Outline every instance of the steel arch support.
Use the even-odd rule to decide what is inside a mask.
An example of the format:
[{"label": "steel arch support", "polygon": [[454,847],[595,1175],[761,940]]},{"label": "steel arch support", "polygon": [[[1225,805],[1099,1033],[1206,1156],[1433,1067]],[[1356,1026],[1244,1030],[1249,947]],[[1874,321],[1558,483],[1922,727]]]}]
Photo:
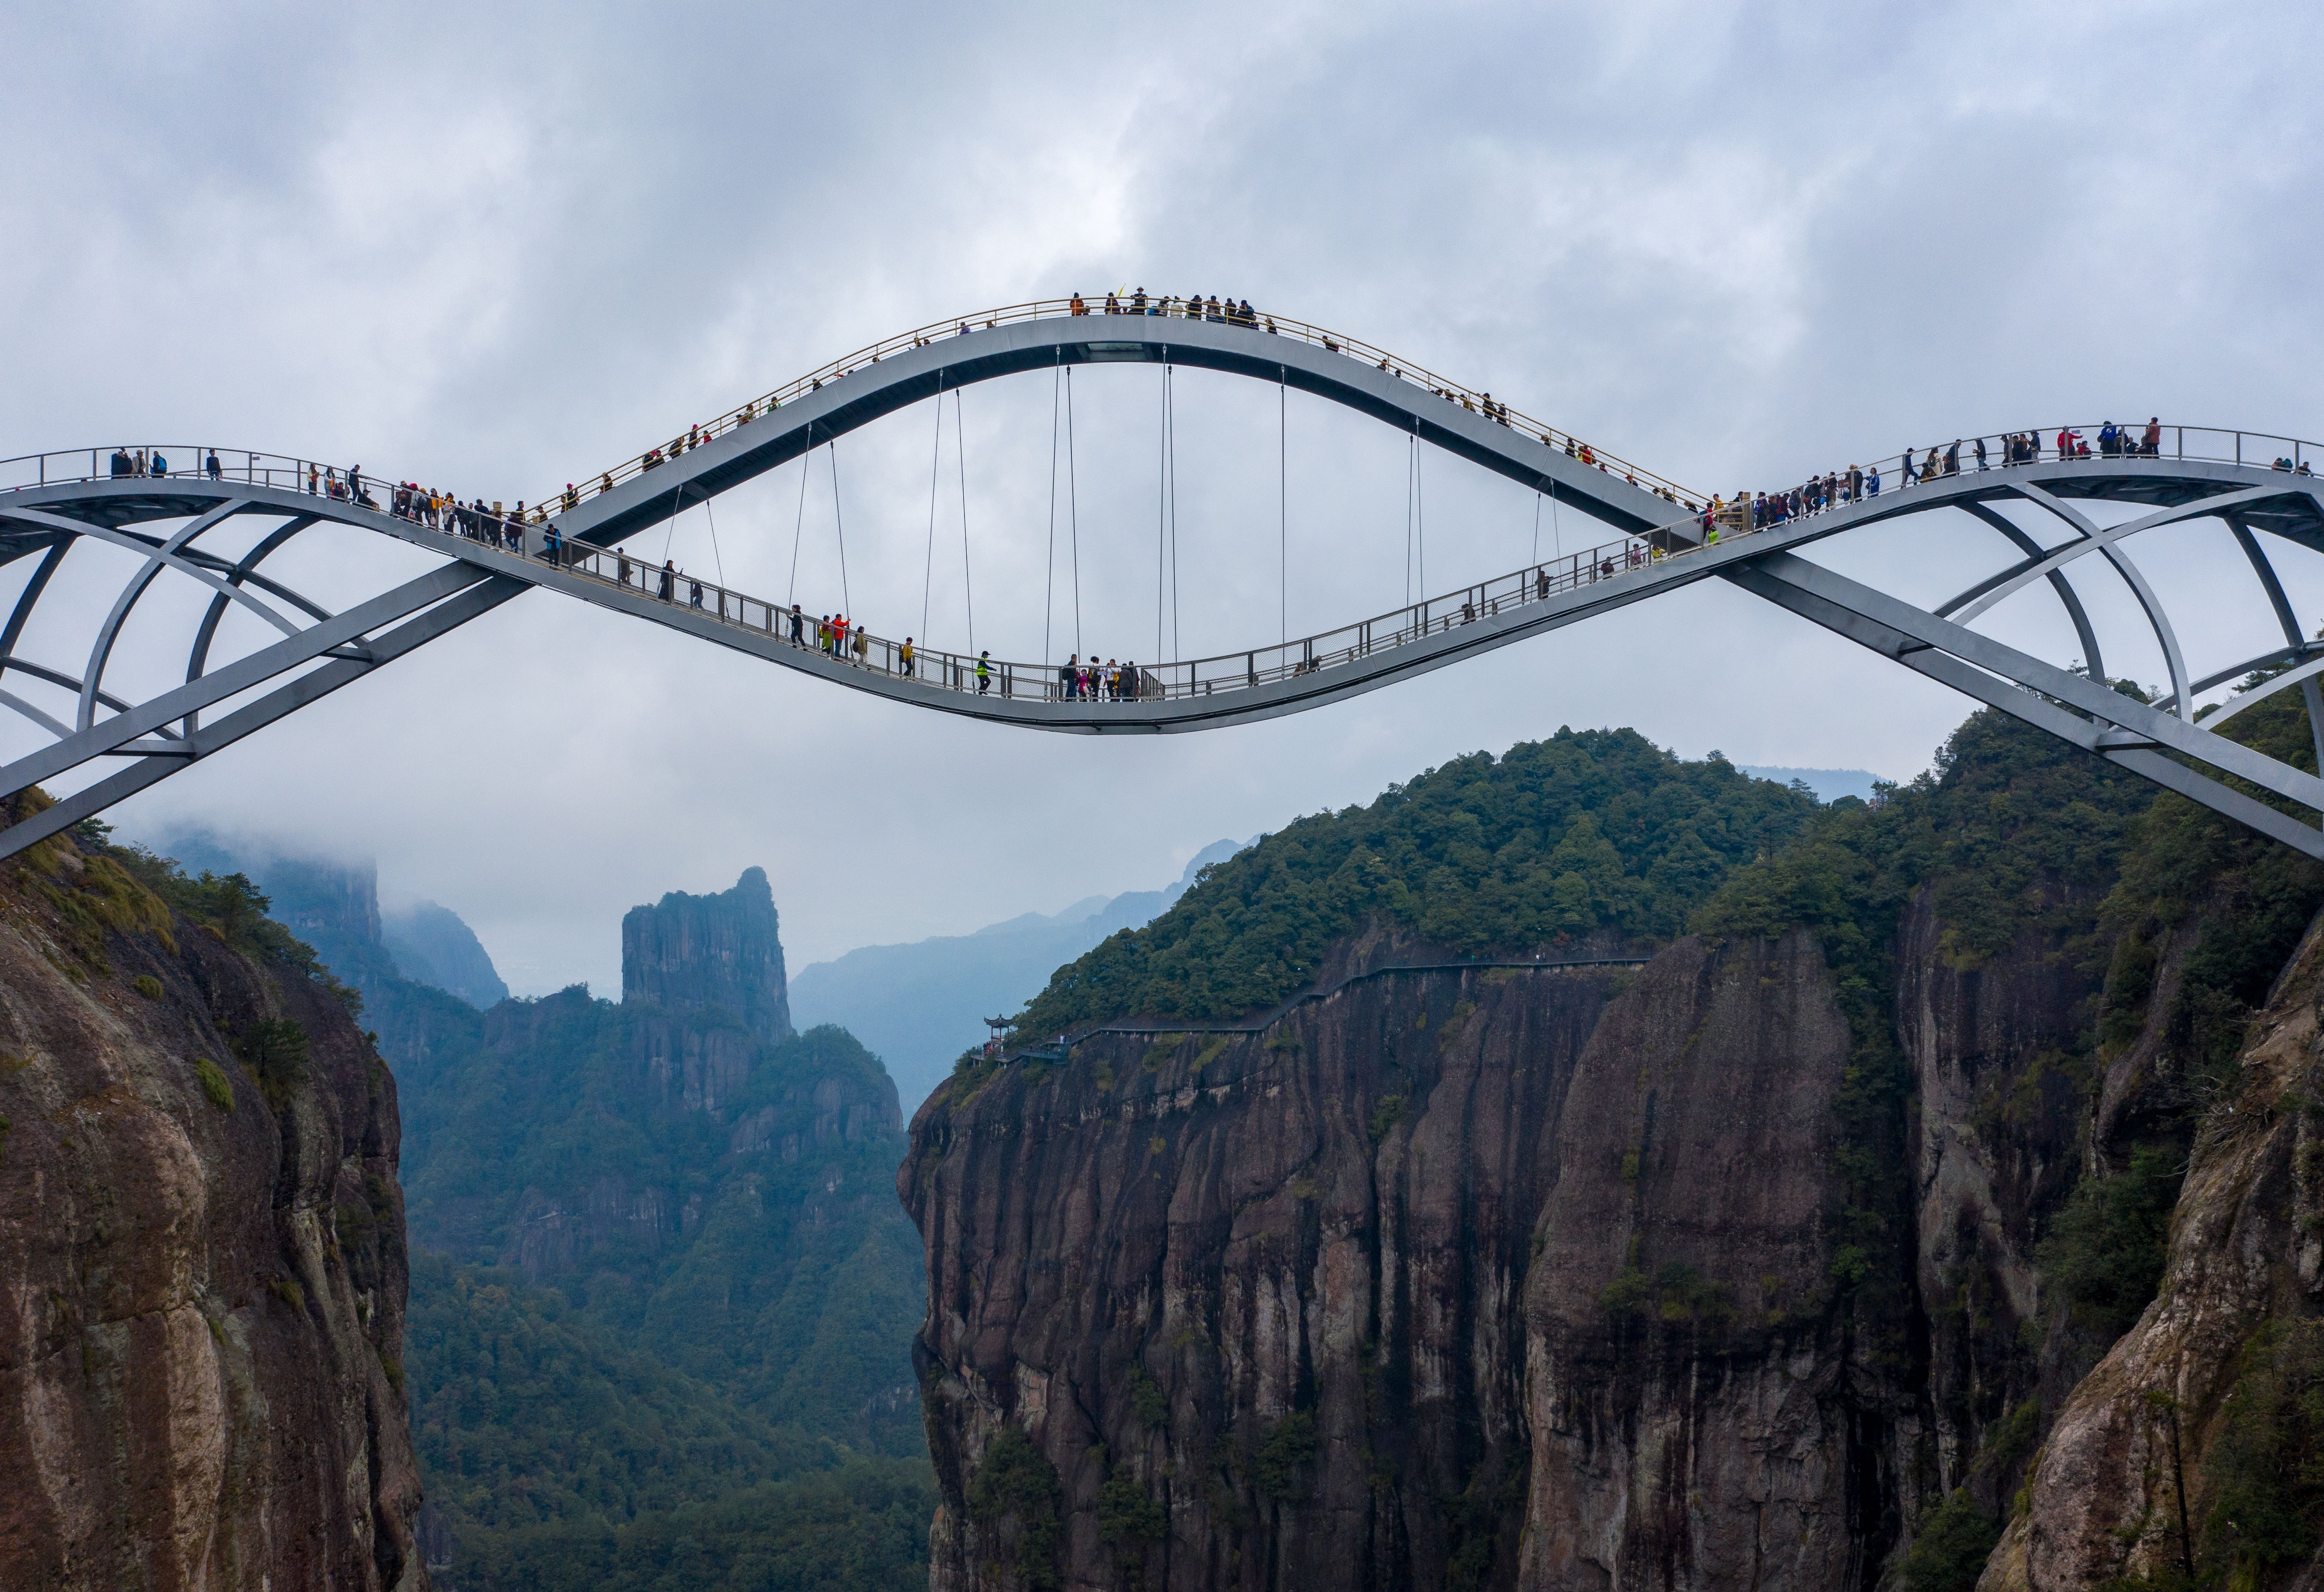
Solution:
[{"label": "steel arch support", "polygon": [[[2098,640],[2080,597],[2062,570],[2052,568],[2047,572],[2047,579],[2068,613],[2084,651],[2084,665],[2094,677],[2105,678]],[[1993,527],[2027,556],[2028,566],[2042,560],[2043,550],[2026,531],[1983,502],[1969,501],[1960,504],[1970,515]],[[1946,617],[1963,599],[1956,599],[1954,603],[1936,611],[1940,617]]]},{"label": "steel arch support", "polygon": [[2061,670],[1796,557],[1778,552],[1721,571],[1726,580],[1984,703],[2165,787],[2309,855],[2324,860],[2324,833],[2165,756],[2174,750],[2314,808],[2324,808],[2324,782],[2068,671]]},{"label": "steel arch support", "polygon": [[[111,528],[28,508],[9,508],[0,511],[0,519],[13,520],[43,529],[106,542],[143,556],[154,556],[155,541]],[[229,590],[218,577],[176,553],[159,555],[162,564],[219,592],[225,592],[287,635],[297,635],[298,626],[245,592]]]},{"label": "steel arch support", "polygon": [[[2229,528],[2267,596],[2284,635],[2292,658],[2298,659],[2310,649],[2274,568],[2248,526],[2238,516],[2227,516]],[[2324,775],[2324,696],[2313,676],[2315,670],[2295,668],[2292,673],[2305,675],[2301,683],[2304,708],[2310,725],[2312,747],[2319,775]],[[2247,704],[2238,703],[2226,710],[2230,714]]]},{"label": "steel arch support", "polygon": [[1966,606],[1959,615],[1964,622],[1982,613],[2037,573],[2044,573],[2092,550],[2104,556],[2130,587],[2144,609],[2163,651],[2171,679],[2176,713],[2181,719],[2191,719],[2193,703],[2184,656],[2163,605],[2144,575],[2120,544],[2136,532],[2215,512],[2269,494],[2267,489],[2255,488],[2152,513],[2115,528],[2101,529],[2089,519],[2037,484],[2030,482],[2018,483],[2019,495],[2047,509],[2078,530],[2086,539],[2061,548],[2043,560],[2037,570],[2013,579]]},{"label": "steel arch support", "polygon": [[[295,517],[273,530],[234,566],[226,577],[228,584],[239,586],[251,576],[257,565],[318,520],[312,514]],[[186,680],[190,683],[201,676],[217,629],[229,603],[225,594],[215,594],[199,626],[189,656]],[[182,728],[183,733],[191,736],[198,727],[198,713],[187,713]],[[318,621],[330,617],[318,608],[311,612]],[[291,593],[290,600],[304,603]]]},{"label": "steel arch support", "polygon": [[292,712],[327,695],[529,589],[525,584],[507,577],[485,577],[478,571],[479,582],[371,641],[364,658],[337,658],[228,714],[189,741],[189,750],[141,755],[136,763],[0,832],[0,858],[10,856],[217,751]]},{"label": "steel arch support", "polygon": [[213,509],[188,521],[155,548],[143,566],[130,578],[98,630],[84,674],[78,712],[78,728],[87,729],[94,721],[99,686],[120,630],[141,597],[162,570],[173,564],[180,551],[201,535],[246,506],[246,500],[230,498]]},{"label": "steel arch support", "polygon": [[452,564],[430,572],[212,673],[126,710],[0,768],[0,795],[10,795],[120,747],[184,717],[324,655],[374,630],[493,578],[490,572],[465,564]]}]

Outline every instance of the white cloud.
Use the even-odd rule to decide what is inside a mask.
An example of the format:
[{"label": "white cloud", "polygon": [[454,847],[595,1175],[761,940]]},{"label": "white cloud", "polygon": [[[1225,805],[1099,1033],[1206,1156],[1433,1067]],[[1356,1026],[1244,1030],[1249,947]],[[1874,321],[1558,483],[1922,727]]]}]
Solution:
[{"label": "white cloud", "polygon": [[[1351,329],[1706,489],[1765,483],[1970,429],[2161,410],[2315,435],[2317,114],[2299,68],[2319,41],[2308,9],[1600,6],[1293,8],[553,8],[19,12],[8,20],[0,323],[15,379],[0,391],[6,450],[192,436],[334,458],[507,500],[575,479],[881,333],[995,301],[1120,284],[1222,292]],[[1039,737],[908,713],[537,594],[126,805],[129,828],[193,816],[377,852],[384,879],[467,916],[519,989],[617,982],[617,918],[628,904],[770,867],[795,957],[945,931],[1170,878],[1196,846],[1357,800],[1448,757],[1575,724],[1628,723],[1686,752],[1910,775],[1966,704],[1731,591],[1698,589],[1298,721],[1149,742]],[[1213,377],[1180,378],[1181,585],[1189,647],[1275,630],[1275,395]],[[1387,607],[1402,594],[1402,443],[1296,399],[1289,404],[1294,628]],[[1085,372],[1074,390],[1085,636],[1107,654],[1151,648],[1158,372]],[[980,643],[1038,652],[1051,389],[1027,377],[971,392],[964,407]],[[883,631],[919,625],[932,419],[922,409],[841,444],[852,602]],[[682,560],[764,592],[788,584],[799,477],[789,468],[723,500],[669,533]],[[1515,564],[1531,538],[1530,498],[1437,457],[1425,462],[1432,584]],[[801,600],[838,601],[826,478],[809,482]],[[1925,536],[1872,550],[1885,579],[1939,584],[1962,554]],[[955,502],[939,491],[933,628],[960,626]],[[383,557],[325,549],[301,576],[354,589]],[[130,649],[120,667],[163,677],[174,657]]]}]

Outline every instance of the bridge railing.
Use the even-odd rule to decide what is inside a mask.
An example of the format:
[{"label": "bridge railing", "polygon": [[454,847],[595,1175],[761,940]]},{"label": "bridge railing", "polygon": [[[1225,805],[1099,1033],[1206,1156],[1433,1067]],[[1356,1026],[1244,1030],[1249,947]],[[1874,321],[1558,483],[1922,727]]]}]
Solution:
[{"label": "bridge railing", "polygon": [[[574,499],[609,490],[731,430],[888,358],[971,332],[1031,320],[1089,317],[1092,340],[1102,342],[1104,317],[1190,318],[1240,326],[1292,338],[1363,362],[1422,386],[1446,401],[1499,421],[1684,508],[1695,508],[1702,498],[1637,464],[1600,450],[1563,431],[1379,347],[1297,318],[1256,310],[1245,317],[1238,308],[1230,317],[1223,304],[1216,315],[1194,301],[1162,296],[1113,294],[1032,300],[950,317],[887,337],[829,362],[785,385],[698,424],[587,481],[567,486]],[[554,491],[535,501],[556,502],[566,498],[566,491]]]},{"label": "bridge railing", "polygon": [[[1760,492],[1784,494],[1786,517],[1795,517],[1787,502],[1794,491],[1803,493],[1803,513],[1812,502],[1828,508],[1854,498],[1837,495],[1852,492],[1867,497],[1907,490],[1925,480],[2003,470],[2020,465],[2086,458],[2097,463],[2114,457],[2274,465],[2306,475],[2324,465],[2324,447],[2310,440],[2235,428],[2172,424],[2120,426],[2103,422],[2043,427],[1960,438],[1821,472],[1793,485],[1739,489],[1735,498],[1720,497],[1721,523],[1734,529],[1748,524],[1751,499]],[[2110,426],[2119,434],[2111,443],[2104,437]]]},{"label": "bridge railing", "polygon": [[[1727,538],[1789,522],[1789,509],[1754,526],[1750,503],[1740,501],[1674,519],[1653,530],[1532,565],[1350,624],[1278,644],[1167,663],[1080,664],[1102,675],[1095,693],[1111,700],[1177,700],[1279,683],[1417,642],[1674,557],[1683,557],[1710,544],[1711,519]],[[835,652],[819,631],[819,617],[801,612],[796,640],[803,648],[833,653],[843,663],[958,691],[1047,703],[1086,698],[1077,674],[1069,680],[1065,665],[976,657],[935,648],[917,648],[908,661],[897,640],[851,627]],[[567,544],[555,555],[562,567],[780,640],[792,640],[790,611],[785,606],[608,549]],[[2281,463],[2286,469],[2307,471],[2316,446],[2290,437],[2227,429],[2173,426],[2165,429],[2165,447],[2151,456]],[[1835,501],[1803,504],[1803,515],[1844,505],[1849,488]],[[1989,450],[1989,468],[2006,470],[1997,448]],[[1972,454],[1960,470],[1975,469]],[[2060,428],[2070,437],[2083,428]]]},{"label": "bridge railing", "polygon": [[[396,488],[393,481],[368,470],[355,478],[349,469],[308,458],[208,445],[148,443],[113,449],[54,450],[0,459],[0,492],[102,480],[140,479],[196,481],[252,484],[309,494],[386,511]],[[494,511],[513,514],[519,505],[494,503]]]},{"label": "bridge railing", "polygon": [[565,572],[764,637],[830,655],[843,664],[964,693],[1030,701],[1186,699],[1280,682],[1399,648],[1643,567],[1667,556],[1643,538],[1632,537],[1537,564],[1325,632],[1274,645],[1165,664],[1120,660],[1111,667],[1084,661],[1102,676],[1091,693],[1061,664],[999,659],[933,648],[916,648],[908,658],[902,642],[851,625],[843,638],[825,632],[822,617],[630,554],[472,520],[462,533],[515,556],[550,562]]}]

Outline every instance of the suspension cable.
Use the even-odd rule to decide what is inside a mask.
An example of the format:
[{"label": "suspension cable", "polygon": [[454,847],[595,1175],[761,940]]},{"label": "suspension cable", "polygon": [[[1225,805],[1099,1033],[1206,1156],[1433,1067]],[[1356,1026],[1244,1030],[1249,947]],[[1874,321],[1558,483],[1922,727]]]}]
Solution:
[{"label": "suspension cable", "polygon": [[1047,549],[1045,575],[1044,667],[1047,667],[1051,655],[1051,630],[1054,610],[1054,548],[1056,483],[1057,460],[1060,389],[1062,375],[1062,349],[1060,345],[1053,372],[1052,461],[1050,482]]},{"label": "suspension cable", "polygon": [[807,449],[799,456],[802,468],[801,483],[795,532],[794,548],[787,604],[796,607],[796,578],[803,522],[804,504],[813,451],[812,433],[813,424],[811,420],[808,427]]},{"label": "suspension cable", "polygon": [[1165,611],[1168,460],[1169,393],[1169,368],[1166,363],[1166,375],[1157,438],[1157,638],[1153,655],[1158,664],[1165,657],[1163,643]]},{"label": "suspension cable", "polygon": [[1538,564],[1538,533],[1542,505],[1542,494],[1537,489],[1536,493],[1536,512],[1533,524],[1529,564]]},{"label": "suspension cable", "polygon": [[1166,402],[1168,411],[1167,429],[1169,493],[1169,565],[1172,662],[1183,657],[1184,649],[1180,629],[1180,607],[1177,572],[1178,533],[1176,520],[1177,495],[1175,483],[1175,368],[1166,365]]},{"label": "suspension cable", "polygon": [[1406,485],[1407,530],[1404,564],[1405,587],[1405,605],[1408,608],[1412,602],[1414,533],[1414,480],[1416,468],[1416,435],[1408,439],[1407,479]]},{"label": "suspension cable", "polygon": [[1278,598],[1279,645],[1287,646],[1287,382],[1284,366],[1278,365]]},{"label": "suspension cable", "polygon": [[961,412],[962,392],[957,388],[954,392],[956,458],[958,462],[963,533],[964,605],[968,630],[968,649],[973,654],[975,650],[973,601],[973,584],[971,580],[969,524],[965,476],[964,446],[964,425]]},{"label": "suspension cable", "polygon": [[924,643],[927,637],[927,623],[931,602],[933,562],[933,536],[936,520],[938,473],[940,459],[943,384],[943,370],[940,366],[935,416],[935,432],[932,445],[930,503],[924,568],[924,590],[923,620],[919,633]]},{"label": "suspension cable", "polygon": [[1425,500],[1420,456],[1417,451],[1417,422],[1416,419],[1413,456],[1413,478],[1417,581],[1425,598],[1426,586],[1425,557]]},{"label": "suspension cable", "polygon": [[718,571],[718,584],[723,589],[727,586],[723,569],[723,556],[720,552],[718,539],[715,533],[715,514],[712,509],[710,497],[706,495],[703,503],[714,548],[714,559]]},{"label": "suspension cable", "polygon": [[848,588],[840,490],[836,464],[836,440],[835,436],[826,446],[833,482],[835,520],[843,583],[843,603],[846,611],[853,614],[852,596]]},{"label": "suspension cable", "polygon": [[1071,538],[1075,645],[1076,652],[1083,644],[1078,575],[1077,485],[1074,469],[1074,413],[1072,393],[1072,368],[1066,365],[1065,372],[1066,456],[1068,484],[1069,534]]}]

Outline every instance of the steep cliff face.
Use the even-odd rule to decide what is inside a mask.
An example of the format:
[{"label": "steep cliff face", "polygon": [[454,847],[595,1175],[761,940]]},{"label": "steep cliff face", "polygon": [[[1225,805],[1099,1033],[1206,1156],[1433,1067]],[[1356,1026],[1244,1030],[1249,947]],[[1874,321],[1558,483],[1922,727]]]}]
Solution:
[{"label": "steep cliff face", "polygon": [[1836,1588],[1862,1584],[1898,1534],[1892,1456],[1901,1440],[1893,1390],[1853,1355],[1829,1284],[1835,1099],[1849,1054],[1849,1033],[1819,951],[1797,936],[1713,951],[1691,939],[1661,954],[1597,1026],[1563,1099],[1551,1183],[1526,1278],[1526,1403],[1535,1459],[1524,1512],[1520,1583],[1528,1586],[1770,1586]]},{"label": "steep cliff face", "polygon": [[680,1009],[721,1009],[734,1015],[752,1035],[769,1044],[792,1035],[778,917],[764,870],[753,866],[726,892],[706,897],[670,891],[658,905],[632,907],[622,921],[623,1001]]},{"label": "steep cliff face", "polygon": [[330,988],[243,934],[255,918],[245,897],[217,898],[218,917],[171,911],[115,859],[54,841],[0,870],[0,1584],[30,1587],[425,1587],[411,1530],[420,1495],[401,1382],[406,1275],[394,1082]]},{"label": "steep cliff face", "polygon": [[[2324,1565],[2311,1562],[2320,1508],[2317,1456],[2324,1446],[2324,932],[2312,928],[2248,1029],[2242,1052],[2201,1112],[2186,1177],[2171,1219],[2167,1265],[2159,1295],[2063,1403],[2006,1534],[1978,1585],[1990,1592],[2092,1587],[2125,1577],[2132,1586],[2315,1586]],[[2153,1063],[2149,1046],[2135,1046],[2116,1060],[2102,1105],[2131,1096],[2128,1076]],[[2172,961],[2166,950],[2157,1002],[2169,992]]]},{"label": "steep cliff face", "polygon": [[[1353,985],[1252,1036],[1092,1039],[1064,1071],[1021,1063],[941,1088],[918,1114],[899,1188],[927,1243],[932,1297],[920,1351],[932,1444],[946,1505],[935,1531],[933,1585],[946,1589],[1032,1584],[1034,1559],[1054,1550],[1067,1586],[1849,1585],[1877,1564],[1897,1530],[1889,1468],[1893,1399],[1851,1363],[1826,1280],[1834,1097],[1848,1055],[1848,1028],[1814,944],[1796,939],[1719,949],[1683,940],[1639,972],[1600,968],[1393,972]],[[1010,1428],[1024,1430],[1056,1477],[1054,1501],[993,1478],[1025,1470]],[[1354,967],[1413,960],[1413,945],[1377,935],[1342,949]]]},{"label": "steep cliff face", "polygon": [[[1941,1494],[1968,1484],[1981,1511],[1998,1514],[2032,1450],[2038,1409],[2055,1406],[2090,1362],[2062,1328],[2044,1348],[2028,1347],[2028,1328],[2041,1342],[2042,1281],[2035,1256],[2043,1228],[2083,1173],[2089,1033],[2100,985],[2094,970],[2070,952],[2061,934],[2027,927],[1996,955],[1968,959],[1948,946],[1948,927],[1925,888],[1916,892],[1899,934],[1896,1029],[1911,1070],[1916,1306],[1929,1339],[1926,1377],[1930,1446],[1921,1456],[1923,1486]],[[2050,882],[2042,887],[2061,917],[2082,927],[2095,916],[2097,892]]]}]

